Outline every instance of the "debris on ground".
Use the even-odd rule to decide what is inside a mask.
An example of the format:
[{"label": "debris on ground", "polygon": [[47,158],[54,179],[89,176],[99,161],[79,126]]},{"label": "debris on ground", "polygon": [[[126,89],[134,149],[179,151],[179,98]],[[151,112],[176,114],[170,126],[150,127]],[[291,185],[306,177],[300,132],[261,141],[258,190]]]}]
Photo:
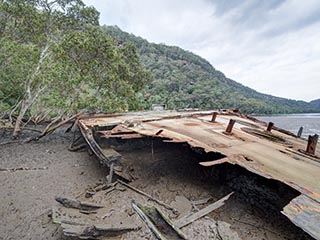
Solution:
[{"label": "debris on ground", "polygon": [[[170,204],[165,204],[146,193],[134,187],[119,180],[111,184],[106,184],[98,185],[98,191],[89,198],[91,202],[61,197],[55,197],[56,201],[61,204],[53,207],[51,216],[53,223],[60,224],[63,230],[64,236],[72,236],[81,239],[100,239],[103,237],[122,235],[125,240],[127,232],[130,231],[130,239],[137,239],[131,236],[141,236],[148,230],[154,234],[157,239],[191,239],[189,236],[184,234],[185,229],[188,229],[188,224],[195,222],[201,217],[205,216],[215,209],[230,197],[230,194],[211,205],[201,211],[186,218],[182,217],[181,221],[177,220],[177,212],[179,211],[170,205],[176,205],[178,209],[187,209],[178,203],[186,204],[186,199],[179,196]],[[218,234],[218,225],[214,225],[208,228],[215,229],[215,234]],[[129,189],[124,191],[120,187],[116,186],[123,185]],[[191,202],[189,202],[188,212],[192,207]],[[231,235],[237,235],[230,230],[229,230]],[[193,226],[193,228],[200,228],[200,226]],[[116,199],[122,199],[121,203]],[[201,233],[199,236],[206,236]],[[113,191],[109,191],[112,187]]]}]

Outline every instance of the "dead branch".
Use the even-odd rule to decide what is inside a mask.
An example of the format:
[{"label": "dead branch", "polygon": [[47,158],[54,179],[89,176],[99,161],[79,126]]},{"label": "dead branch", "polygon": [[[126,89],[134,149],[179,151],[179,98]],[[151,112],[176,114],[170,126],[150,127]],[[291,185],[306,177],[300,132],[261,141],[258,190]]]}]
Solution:
[{"label": "dead branch", "polygon": [[[40,133],[43,131],[36,129],[27,127],[23,127],[20,129],[25,130],[32,131]],[[0,127],[2,129],[14,129],[14,127],[12,126],[8,126],[4,127]],[[12,142],[14,142],[13,140]]]},{"label": "dead branch", "polygon": [[69,122],[75,119],[81,113],[78,113],[66,119],[61,121],[54,126],[52,127],[53,124],[57,122],[60,118],[60,117],[57,118],[52,122],[43,130],[41,134],[35,137],[25,140],[26,143],[33,141],[37,141],[48,134],[52,133],[53,132],[60,127]]},{"label": "dead branch", "polygon": [[35,125],[39,124],[40,123],[46,119],[48,115],[53,111],[51,110],[49,110],[45,112],[36,117],[37,118],[33,121]]}]

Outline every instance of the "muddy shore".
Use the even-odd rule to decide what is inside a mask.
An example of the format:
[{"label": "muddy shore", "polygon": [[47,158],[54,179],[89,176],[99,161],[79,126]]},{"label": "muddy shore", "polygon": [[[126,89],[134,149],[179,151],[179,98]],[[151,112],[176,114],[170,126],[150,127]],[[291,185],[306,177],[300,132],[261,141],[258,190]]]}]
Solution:
[{"label": "muddy shore", "polygon": [[[207,218],[203,218],[181,230],[192,239],[219,239],[210,233],[210,225],[215,221],[221,221],[231,225],[231,229],[242,239],[313,239],[300,229],[296,227],[284,216],[280,212],[282,206],[288,202],[295,193],[290,191],[280,184],[272,182],[263,182],[260,178],[235,167],[219,167],[208,172],[203,170],[194,160],[199,156],[185,146],[152,141],[148,139],[140,143],[124,142],[116,143],[115,146],[132,169],[131,173],[137,179],[130,184],[169,204],[173,204],[177,196],[182,197],[190,201],[211,197],[213,202],[234,190],[235,193],[225,205],[212,213]],[[0,146],[0,169],[26,168],[26,170],[6,171],[0,171],[1,190],[0,221],[0,239],[69,239],[62,234],[61,226],[52,223],[49,215],[53,206],[58,206],[54,196],[81,197],[81,193],[94,184],[105,181],[108,170],[100,165],[94,156],[89,156],[88,151],[71,152],[67,149],[72,140],[72,135],[64,133],[64,129],[59,129],[57,132],[38,141],[27,144],[8,144]],[[124,206],[129,204],[132,198],[138,198],[134,192],[126,191],[122,193],[113,193],[109,199],[111,203],[110,208],[116,209],[117,205]],[[143,222],[136,217],[136,223],[143,228],[137,233],[126,234],[116,239],[155,239]],[[222,183],[215,174],[222,171],[228,171],[228,177]],[[1,141],[8,140],[9,133],[0,132]],[[92,199],[100,199],[98,195]]]}]

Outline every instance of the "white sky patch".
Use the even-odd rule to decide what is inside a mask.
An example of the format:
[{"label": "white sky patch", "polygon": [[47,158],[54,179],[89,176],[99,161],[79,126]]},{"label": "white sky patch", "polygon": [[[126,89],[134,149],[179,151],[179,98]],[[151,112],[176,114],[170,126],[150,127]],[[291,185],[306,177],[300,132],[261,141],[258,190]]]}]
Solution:
[{"label": "white sky patch", "polygon": [[93,0],[85,0],[86,5],[94,5],[101,14],[99,23],[109,25],[117,25],[123,30],[145,38],[149,41],[159,43],[164,43],[168,45],[175,45],[198,54],[206,59],[217,69],[223,72],[226,76],[254,89],[261,92],[293,99],[312,100],[320,97],[320,1],[316,0],[303,1],[299,0],[274,1],[270,0],[249,0],[245,1],[235,0],[224,1],[220,0],[107,0],[103,1]]}]

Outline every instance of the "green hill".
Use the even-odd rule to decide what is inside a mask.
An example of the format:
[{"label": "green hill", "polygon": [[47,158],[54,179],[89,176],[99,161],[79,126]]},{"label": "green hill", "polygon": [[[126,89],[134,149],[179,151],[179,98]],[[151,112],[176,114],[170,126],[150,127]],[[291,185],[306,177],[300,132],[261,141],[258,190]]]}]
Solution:
[{"label": "green hill", "polygon": [[320,99],[318,99],[311,101],[310,104],[315,107],[320,109]]},{"label": "green hill", "polygon": [[153,81],[144,88],[141,97],[147,107],[154,103],[166,103],[169,109],[192,108],[210,109],[223,108],[240,108],[241,112],[252,113],[293,113],[320,112],[320,108],[318,105],[305,102],[276,97],[258,92],[226,77],[223,73],[215,69],[208,61],[193,53],[174,46],[167,46],[163,44],[155,44],[135,35],[126,33],[116,26],[103,26],[103,30],[115,37],[120,43],[125,42],[132,43],[136,48],[143,66],[153,74]]}]

